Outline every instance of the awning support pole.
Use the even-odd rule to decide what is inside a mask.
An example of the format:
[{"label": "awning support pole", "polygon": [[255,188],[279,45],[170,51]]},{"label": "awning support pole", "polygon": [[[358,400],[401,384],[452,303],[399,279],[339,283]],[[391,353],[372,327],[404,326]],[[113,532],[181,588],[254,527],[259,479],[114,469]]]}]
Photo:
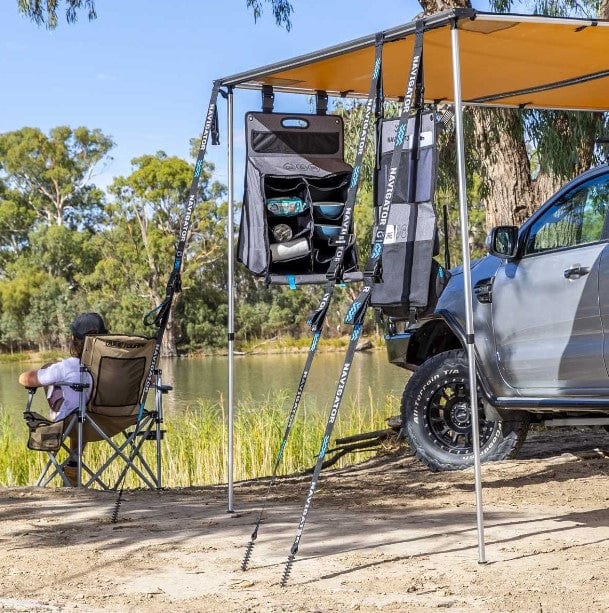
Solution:
[{"label": "awning support pole", "polygon": [[234,479],[233,475],[234,457],[233,437],[234,415],[234,377],[233,373],[234,363],[234,225],[234,179],[233,154],[234,136],[233,107],[233,88],[229,85],[227,93],[227,119],[228,127],[227,131],[228,181],[228,217],[227,226],[228,294],[228,422],[227,426],[228,436],[228,464],[227,468],[228,486],[228,513],[234,512],[233,501],[233,487]]},{"label": "awning support pole", "polygon": [[478,541],[479,563],[486,563],[485,554],[482,494],[480,458],[480,448],[477,393],[477,383],[475,357],[471,269],[470,264],[469,229],[467,203],[464,138],[460,70],[460,58],[458,28],[458,23],[455,19],[451,31],[453,80],[456,130],[457,156],[461,240],[463,267],[465,311],[466,315],[466,346],[468,360],[474,463]]}]

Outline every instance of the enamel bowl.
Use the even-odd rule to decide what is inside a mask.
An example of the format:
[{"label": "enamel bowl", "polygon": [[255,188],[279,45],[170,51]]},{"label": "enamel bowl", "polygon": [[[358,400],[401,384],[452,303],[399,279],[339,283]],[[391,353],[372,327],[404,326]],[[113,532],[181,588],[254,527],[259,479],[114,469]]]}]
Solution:
[{"label": "enamel bowl", "polygon": [[343,212],[344,204],[339,202],[317,202],[313,204],[314,214],[316,219],[323,219],[334,220],[340,218]]},{"label": "enamel bowl", "polygon": [[339,225],[319,224],[314,224],[314,235],[319,238],[327,239],[335,238],[339,236],[341,227]]}]

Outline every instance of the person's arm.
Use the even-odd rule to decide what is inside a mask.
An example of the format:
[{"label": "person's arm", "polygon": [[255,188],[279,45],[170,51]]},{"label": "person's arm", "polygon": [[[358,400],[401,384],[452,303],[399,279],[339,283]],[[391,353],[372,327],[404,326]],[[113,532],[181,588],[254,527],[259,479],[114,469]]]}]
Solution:
[{"label": "person's arm", "polygon": [[21,373],[19,377],[18,382],[25,387],[41,387],[42,385],[38,378],[38,370],[32,370]]}]

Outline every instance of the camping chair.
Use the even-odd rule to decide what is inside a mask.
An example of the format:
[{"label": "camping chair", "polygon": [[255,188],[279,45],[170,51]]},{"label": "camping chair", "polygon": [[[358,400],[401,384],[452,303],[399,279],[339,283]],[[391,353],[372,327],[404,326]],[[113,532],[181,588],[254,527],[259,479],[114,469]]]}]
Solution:
[{"label": "camping chair", "polygon": [[[161,443],[164,432],[162,428],[163,419],[162,396],[173,388],[161,383],[161,371],[156,369],[150,389],[154,389],[154,408],[146,409],[142,404],[145,383],[155,348],[155,339],[122,335],[86,336],[81,362],[81,383],[61,383],[60,386],[68,386],[80,393],[80,407],[62,421],[52,422],[30,410],[36,388],[28,388],[28,402],[24,415],[30,431],[28,448],[46,452],[49,458],[37,482],[37,486],[47,486],[57,475],[66,486],[71,484],[64,471],[70,458],[68,439],[76,439],[77,485],[84,487],[97,486],[105,490],[118,488],[129,470],[133,471],[148,488],[157,489],[161,487]],[[108,458],[96,467],[87,465],[82,457],[85,443],[97,441],[108,444],[110,448]],[[142,455],[145,441],[156,441],[155,463],[152,468]],[[121,464],[120,474],[113,481],[108,469],[116,461]],[[86,392],[93,381],[89,403],[85,403]],[[60,462],[59,457],[65,451],[68,456]],[[124,440],[113,440],[121,433]]]}]

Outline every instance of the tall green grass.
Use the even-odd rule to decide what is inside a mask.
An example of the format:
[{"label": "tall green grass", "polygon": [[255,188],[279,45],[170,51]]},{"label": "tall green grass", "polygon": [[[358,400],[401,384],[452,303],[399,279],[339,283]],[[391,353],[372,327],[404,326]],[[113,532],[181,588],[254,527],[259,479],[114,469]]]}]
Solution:
[{"label": "tall green grass", "polygon": [[[174,487],[222,483],[227,481],[227,415],[224,403],[220,401],[216,403],[202,402],[175,415],[167,416],[163,425],[166,432],[163,442],[162,482],[165,487]],[[234,479],[239,480],[271,475],[292,401],[286,392],[269,395],[263,402],[243,401],[235,408],[234,425]],[[34,484],[46,460],[46,454],[26,449],[27,429],[18,417],[8,415],[3,411],[0,420],[0,486],[18,486]],[[306,470],[315,464],[326,423],[329,407],[319,408],[309,405],[305,396],[295,419],[279,470],[279,474],[289,474]],[[388,396],[380,406],[370,390],[366,399],[343,405],[335,424],[333,439],[385,428],[387,418],[400,412],[397,397]],[[90,442],[85,449],[85,461],[91,466],[99,466],[108,456],[108,445]],[[355,456],[345,456],[335,465],[339,467],[369,457],[373,451]],[[146,442],[144,455],[149,465],[154,468],[154,442]],[[124,484],[129,488],[143,485],[131,470]],[[118,462],[107,473],[110,481],[118,476],[120,469]]]}]

